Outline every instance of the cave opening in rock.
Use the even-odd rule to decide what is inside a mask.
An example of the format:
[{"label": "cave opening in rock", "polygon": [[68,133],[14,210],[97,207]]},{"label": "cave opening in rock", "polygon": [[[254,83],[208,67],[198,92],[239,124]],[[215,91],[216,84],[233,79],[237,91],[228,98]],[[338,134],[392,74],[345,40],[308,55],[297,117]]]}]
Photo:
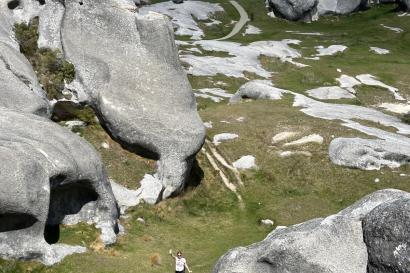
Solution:
[{"label": "cave opening in rock", "polygon": [[20,0],[13,0],[9,2],[8,1],[7,5],[10,10],[13,10],[20,6]]},{"label": "cave opening in rock", "polygon": [[44,238],[50,245],[58,242],[60,234],[60,224],[67,215],[73,215],[78,214],[85,205],[98,199],[98,195],[91,186],[89,181],[79,181],[67,184],[64,184],[64,176],[58,175],[50,181],[51,188],[50,199],[50,203],[47,221],[44,233]]},{"label": "cave opening in rock", "polygon": [[0,215],[0,232],[5,232],[23,229],[29,228],[37,222],[37,219],[33,216],[29,214],[23,213],[3,213],[1,214]]},{"label": "cave opening in rock", "polygon": [[38,1],[40,5],[45,5],[45,0],[36,0]]}]

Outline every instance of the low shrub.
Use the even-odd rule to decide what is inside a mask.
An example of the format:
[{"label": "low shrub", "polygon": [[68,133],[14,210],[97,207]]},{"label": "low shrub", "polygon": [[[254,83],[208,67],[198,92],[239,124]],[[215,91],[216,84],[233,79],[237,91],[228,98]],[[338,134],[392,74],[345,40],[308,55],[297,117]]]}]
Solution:
[{"label": "low shrub", "polygon": [[60,99],[65,97],[62,92],[64,88],[65,82],[70,83],[75,78],[75,70],[73,65],[64,59],[60,51],[55,51],[45,48],[39,48],[37,42],[39,37],[38,30],[39,19],[36,17],[31,20],[29,24],[21,23],[15,24],[14,28],[15,36],[20,46],[20,51],[27,57],[36,73],[40,83],[45,91],[48,99]]}]

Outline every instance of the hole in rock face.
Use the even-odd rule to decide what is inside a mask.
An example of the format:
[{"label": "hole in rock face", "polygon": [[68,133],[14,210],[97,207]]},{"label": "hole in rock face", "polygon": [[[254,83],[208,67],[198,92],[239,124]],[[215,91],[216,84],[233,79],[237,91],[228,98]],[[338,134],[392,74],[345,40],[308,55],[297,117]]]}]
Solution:
[{"label": "hole in rock face", "polygon": [[7,5],[10,10],[13,10],[20,6],[20,0],[13,0],[9,2],[8,3]]},{"label": "hole in rock face", "polygon": [[50,188],[55,188],[59,186],[66,178],[66,176],[61,174],[57,174],[59,175],[56,175],[50,178]]},{"label": "hole in rock face", "polygon": [[90,202],[98,200],[98,194],[92,189],[87,181],[79,181],[71,184],[59,185],[51,186],[50,201],[49,212],[47,222],[48,225],[59,225],[66,215],[70,215],[77,214],[82,208],[86,204]]},{"label": "hole in rock face", "polygon": [[29,214],[21,213],[3,213],[5,214],[0,214],[0,232],[4,232],[23,229],[31,227],[35,223],[37,222],[37,219],[33,216]]},{"label": "hole in rock face", "polygon": [[38,1],[40,5],[45,5],[45,0],[36,0]]},{"label": "hole in rock face", "polygon": [[63,220],[66,215],[74,215],[80,212],[83,206],[98,199],[98,195],[91,187],[88,181],[80,181],[69,184],[59,184],[64,180],[65,176],[59,175],[53,178],[53,181],[50,180],[51,189],[50,198],[50,203],[46,227],[44,233],[44,237],[47,242],[51,244],[58,242],[60,233],[59,229],[59,225]]},{"label": "hole in rock face", "polygon": [[79,5],[83,5],[83,1],[81,1],[80,0]]},{"label": "hole in rock face", "polygon": [[44,233],[44,237],[47,243],[52,244],[53,244],[57,243],[59,239],[60,233],[59,225],[46,225],[45,228]]}]

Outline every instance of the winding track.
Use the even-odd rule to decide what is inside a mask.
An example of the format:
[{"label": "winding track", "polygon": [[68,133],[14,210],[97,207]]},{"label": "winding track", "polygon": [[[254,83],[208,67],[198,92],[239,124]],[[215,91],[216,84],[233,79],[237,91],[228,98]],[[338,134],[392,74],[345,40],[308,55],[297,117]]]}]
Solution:
[{"label": "winding track", "polygon": [[239,20],[235,25],[231,32],[227,35],[221,38],[215,40],[219,41],[228,39],[234,36],[239,33],[239,32],[245,25],[249,20],[249,17],[247,13],[243,7],[236,1],[235,0],[231,0],[230,3],[236,8],[240,15],[240,19]]}]

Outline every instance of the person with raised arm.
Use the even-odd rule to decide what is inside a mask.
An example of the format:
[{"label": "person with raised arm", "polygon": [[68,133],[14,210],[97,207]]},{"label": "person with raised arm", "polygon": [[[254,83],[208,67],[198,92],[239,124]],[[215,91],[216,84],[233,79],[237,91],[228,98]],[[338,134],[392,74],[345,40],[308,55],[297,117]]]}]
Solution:
[{"label": "person with raised arm", "polygon": [[175,273],[185,273],[185,268],[187,269],[189,273],[192,273],[192,271],[190,270],[185,258],[182,256],[182,252],[180,251],[178,251],[176,257],[173,253],[171,248],[169,252],[169,253],[175,260]]}]

